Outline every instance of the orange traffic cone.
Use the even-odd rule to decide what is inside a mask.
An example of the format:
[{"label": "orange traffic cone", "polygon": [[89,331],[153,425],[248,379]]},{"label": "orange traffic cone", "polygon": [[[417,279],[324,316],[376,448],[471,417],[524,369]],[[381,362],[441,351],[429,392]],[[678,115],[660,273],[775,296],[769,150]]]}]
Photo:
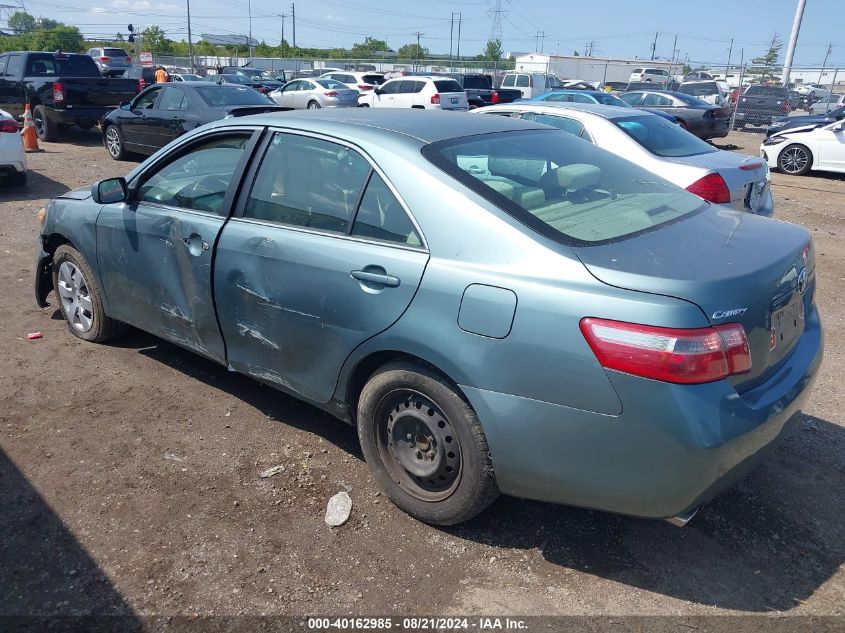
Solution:
[{"label": "orange traffic cone", "polygon": [[29,103],[26,103],[24,115],[24,123],[22,132],[23,142],[25,152],[30,153],[42,151],[39,146],[32,115]]}]

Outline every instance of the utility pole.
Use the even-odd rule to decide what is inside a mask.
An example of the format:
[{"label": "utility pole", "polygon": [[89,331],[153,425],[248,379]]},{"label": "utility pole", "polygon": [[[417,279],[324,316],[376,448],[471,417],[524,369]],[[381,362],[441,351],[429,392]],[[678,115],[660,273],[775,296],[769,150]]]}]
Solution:
[{"label": "utility pole", "polygon": [[192,42],[191,28],[190,5],[190,0],[186,0],[187,12],[188,39],[188,50],[190,61],[190,67],[192,74],[195,69]]},{"label": "utility pole", "polygon": [[414,34],[416,37],[417,41],[416,56],[415,54],[416,61],[415,66],[415,70],[419,70],[419,60],[421,56],[421,52],[420,41],[421,37],[425,34],[418,31]]},{"label": "utility pole", "polygon": [[652,62],[655,58],[656,47],[657,41],[659,34],[659,32],[656,32],[655,35],[652,46],[651,57]]},{"label": "utility pole", "polygon": [[727,74],[729,73],[730,69],[730,63],[731,59],[733,42],[733,38],[731,38],[730,43],[728,54],[728,58],[727,63],[725,76],[727,80]]},{"label": "utility pole", "polygon": [[450,21],[450,41],[449,58],[450,62],[452,61],[453,49],[454,24],[455,12],[451,12]]},{"label": "utility pole", "polygon": [[296,21],[295,8],[295,4],[291,4],[292,13],[291,11],[292,23],[292,36],[293,48],[295,49],[297,48],[296,39]]},{"label": "utility pole", "polygon": [[461,58],[460,50],[461,38],[462,14],[462,13],[458,11],[458,22],[457,45],[457,51],[456,55],[459,62]]},{"label": "utility pole", "polygon": [[545,36],[544,31],[537,31],[535,48],[535,52],[543,53],[543,43]]},{"label": "utility pole", "polygon": [[784,64],[782,78],[782,82],[783,86],[788,87],[789,83],[794,54],[805,8],[806,0],[798,0],[798,4],[795,15]]},{"label": "utility pole", "polygon": [[823,75],[827,62],[832,51],[832,43],[829,43],[823,63],[821,69],[819,77],[818,83],[821,84]]},{"label": "utility pole", "polygon": [[281,19],[281,35],[280,48],[284,46],[285,38],[285,21],[288,14],[283,12],[279,15]]},{"label": "utility pole", "polygon": [[248,10],[249,26],[249,30],[248,39],[249,37],[248,46],[248,54],[251,61],[253,55],[252,40],[253,42],[252,33],[251,5],[251,0],[248,0]]},{"label": "utility pole", "polygon": [[677,51],[677,41],[678,37],[677,33],[674,37],[673,47],[672,54],[672,62],[674,63],[675,58]]}]

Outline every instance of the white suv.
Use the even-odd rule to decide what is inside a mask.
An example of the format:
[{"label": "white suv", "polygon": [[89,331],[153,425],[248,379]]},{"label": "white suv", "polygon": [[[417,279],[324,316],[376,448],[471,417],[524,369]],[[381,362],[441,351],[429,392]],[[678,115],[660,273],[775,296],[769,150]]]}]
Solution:
[{"label": "white suv", "polygon": [[634,82],[652,82],[666,84],[671,80],[671,76],[667,70],[656,68],[642,67],[644,68],[635,68],[632,72],[629,78],[629,83]]},{"label": "white suv", "polygon": [[363,107],[394,108],[409,108],[455,110],[468,110],[469,106],[466,93],[457,81],[448,77],[430,76],[412,76],[393,79],[387,81],[373,90],[365,92],[359,96],[359,105]]}]

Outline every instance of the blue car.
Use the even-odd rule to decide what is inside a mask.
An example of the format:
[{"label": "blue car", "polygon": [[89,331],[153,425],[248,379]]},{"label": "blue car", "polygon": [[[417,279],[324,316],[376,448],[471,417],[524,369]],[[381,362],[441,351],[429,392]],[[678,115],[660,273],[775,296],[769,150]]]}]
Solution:
[{"label": "blue car", "polygon": [[[544,93],[529,99],[516,100],[514,103],[556,102],[561,103],[581,103],[607,105],[622,107],[633,107],[615,95],[603,91],[593,90],[558,90]],[[657,115],[674,123],[678,123],[678,119],[672,115],[658,109],[646,108],[639,108],[640,109]]]},{"label": "blue car", "polygon": [[810,391],[822,357],[822,331],[816,305],[815,253],[809,232],[798,226],[719,207],[571,134],[537,123],[505,117],[436,112],[352,110],[251,115],[213,122],[175,140],[122,178],[112,178],[53,199],[41,214],[34,292],[43,308],[52,292],[72,335],[89,342],[106,343],[132,325],[315,405],[354,426],[376,482],[403,511],[433,524],[459,524],[483,510],[500,493],[682,523],[702,504],[758,462],[778,442]]}]

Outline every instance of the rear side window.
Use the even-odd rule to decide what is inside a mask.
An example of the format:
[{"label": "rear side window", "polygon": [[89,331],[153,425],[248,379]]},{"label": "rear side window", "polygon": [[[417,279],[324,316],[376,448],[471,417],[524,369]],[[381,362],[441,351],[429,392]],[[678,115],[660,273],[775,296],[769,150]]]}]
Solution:
[{"label": "rear side window", "polygon": [[530,83],[528,75],[518,75],[517,80],[516,87],[529,87]]},{"label": "rear side window", "polygon": [[544,98],[543,101],[556,102],[573,102],[573,95],[570,93],[552,93]]},{"label": "rear side window", "polygon": [[361,191],[370,172],[369,164],[355,151],[343,146],[319,139],[276,132],[261,163],[244,212],[245,217],[332,232],[345,233],[353,215]]},{"label": "rear side window", "polygon": [[8,58],[8,64],[5,71],[6,75],[12,77],[20,77],[23,73],[24,59],[22,55],[16,54],[11,54]]},{"label": "rear side window", "polygon": [[502,83],[502,87],[514,87],[515,83],[515,75],[506,75]]},{"label": "rear side window", "polygon": [[620,95],[620,99],[631,106],[635,106],[639,104],[642,99],[642,93],[629,93]]},{"label": "rear side window", "polygon": [[646,106],[654,106],[659,107],[668,106],[672,106],[674,102],[670,97],[664,95],[656,94],[646,94],[641,105]]},{"label": "rear side window", "polygon": [[584,125],[576,120],[566,117],[529,113],[522,115],[522,119],[552,126],[575,136],[581,136],[584,131]]},{"label": "rear side window", "polygon": [[531,130],[459,138],[430,144],[423,148],[424,156],[442,170],[530,228],[547,237],[569,244],[602,243],[656,228],[708,207],[700,198],[627,161],[561,131]]},{"label": "rear side window", "polygon": [[458,82],[452,79],[446,80],[435,80],[434,83],[436,90],[440,93],[448,93],[463,92],[463,89]]},{"label": "rear side window", "polygon": [[44,53],[31,53],[29,57],[29,62],[27,66],[27,76],[54,76],[77,77],[101,77],[100,73],[92,58],[86,55],[64,55]]},{"label": "rear side window", "polygon": [[414,246],[421,246],[421,241],[410,219],[397,199],[390,190],[385,182],[377,173],[373,172],[357,212],[351,234],[357,236]]}]

